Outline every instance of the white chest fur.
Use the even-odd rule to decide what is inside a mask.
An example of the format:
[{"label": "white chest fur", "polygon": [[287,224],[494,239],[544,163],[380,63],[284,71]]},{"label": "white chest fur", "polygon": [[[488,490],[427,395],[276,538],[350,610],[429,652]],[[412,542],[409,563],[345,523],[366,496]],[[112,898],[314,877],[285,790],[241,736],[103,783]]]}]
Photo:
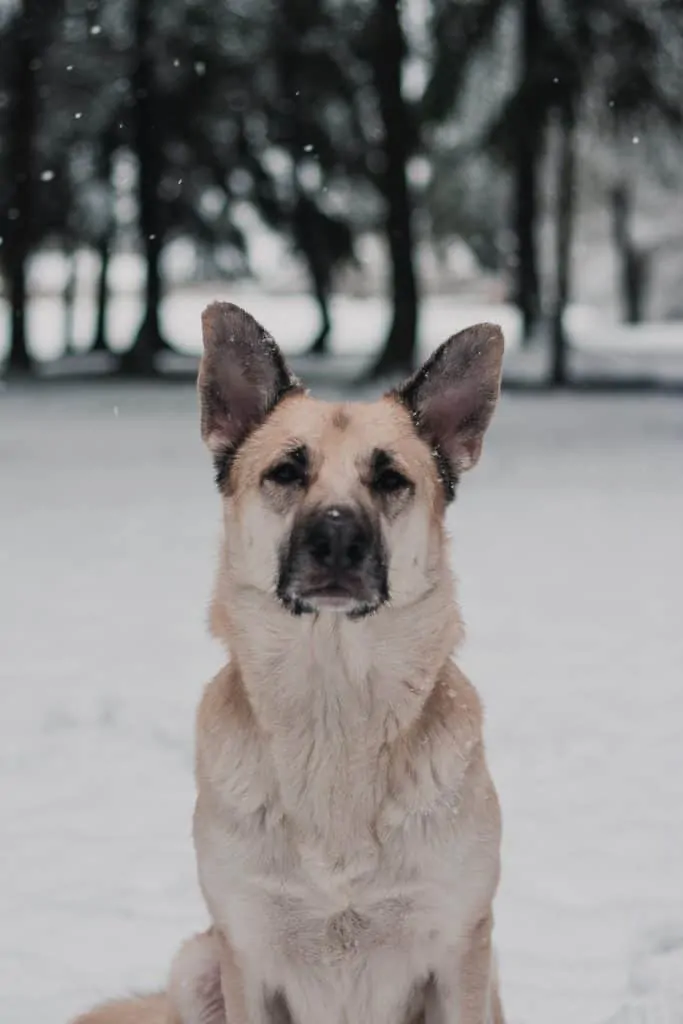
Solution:
[{"label": "white chest fur", "polygon": [[256,974],[255,983],[283,991],[296,1024],[320,1024],[312,1008],[323,1007],[327,1021],[362,1020],[372,1024],[394,1024],[406,1017],[413,993],[427,978],[439,928],[428,908],[439,902],[412,865],[404,877],[377,846],[359,844],[357,858],[343,867],[330,864],[321,850],[304,845],[293,848],[283,823],[280,835],[271,837],[269,857],[258,859],[249,854],[249,847],[236,835],[226,844],[226,833],[205,821],[200,803],[196,818],[198,839],[203,848],[200,876],[213,919],[229,936]]}]

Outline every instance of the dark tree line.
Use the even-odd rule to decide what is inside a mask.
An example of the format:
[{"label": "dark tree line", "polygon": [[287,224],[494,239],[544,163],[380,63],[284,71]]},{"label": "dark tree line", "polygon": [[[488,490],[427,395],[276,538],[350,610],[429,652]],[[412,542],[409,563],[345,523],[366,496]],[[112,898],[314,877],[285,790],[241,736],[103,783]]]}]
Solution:
[{"label": "dark tree line", "polygon": [[[588,132],[611,151],[615,173],[609,196],[626,319],[640,319],[651,266],[632,237],[633,190],[622,157],[628,139],[646,133],[654,151],[664,138],[677,139],[683,125],[679,70],[683,56],[683,13],[678,0],[429,0],[426,23],[416,28],[408,7],[393,0],[201,0],[22,0],[0,17],[0,272],[11,311],[9,371],[29,372],[33,366],[26,332],[27,268],[31,255],[48,243],[69,252],[86,245],[99,255],[95,349],[106,349],[109,259],[122,237],[142,251],[146,268],[143,319],[129,350],[118,359],[121,372],[149,375],[166,343],[160,324],[164,251],[176,237],[191,238],[217,267],[247,269],[247,248],[235,212],[247,202],[268,226],[286,238],[303,259],[320,313],[320,327],[310,351],[325,353],[330,331],[329,301],[337,270],[355,259],[354,235],[373,229],[385,242],[393,317],[371,373],[381,375],[411,369],[415,353],[420,293],[415,254],[418,237],[427,229],[436,240],[457,234],[468,242],[484,268],[509,273],[511,298],[520,310],[526,340],[545,330],[553,346],[552,380],[562,384],[568,373],[564,310],[572,296],[572,243],[582,155],[580,141]],[[135,162],[134,216],[123,224],[115,209],[113,175],[121,152]],[[548,209],[554,224],[553,280],[540,267],[539,229]],[[429,167],[427,186],[416,184],[412,168],[419,159]],[[503,236],[513,238],[512,252],[506,252]],[[417,66],[416,86],[405,85]]]}]

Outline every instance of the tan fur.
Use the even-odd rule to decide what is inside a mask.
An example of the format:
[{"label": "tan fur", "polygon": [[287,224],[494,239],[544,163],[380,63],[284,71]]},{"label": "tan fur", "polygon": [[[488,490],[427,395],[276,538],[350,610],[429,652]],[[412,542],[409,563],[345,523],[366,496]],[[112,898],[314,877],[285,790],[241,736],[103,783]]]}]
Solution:
[{"label": "tan fur", "polygon": [[[462,632],[444,552],[443,498],[429,449],[417,438],[408,413],[391,399],[371,405],[331,406],[297,394],[285,399],[238,454],[226,510],[226,538],[212,614],[213,630],[232,651],[232,660],[207,689],[198,716],[196,841],[201,883],[214,923],[239,946],[246,982],[285,990],[294,1021],[361,1019],[369,1024],[399,1024],[413,988],[439,969],[450,979],[454,1017],[461,1024],[485,1021],[489,997],[491,903],[498,879],[499,814],[482,753],[480,704],[473,689],[449,657]],[[360,484],[370,445],[392,449],[417,487],[413,507],[386,527],[392,554],[391,608],[359,623],[329,612],[299,620],[274,604],[269,587],[280,537],[288,528],[288,516],[263,498],[256,483],[275,455],[295,441],[307,444],[313,453],[313,478],[305,501],[366,500]],[[254,994],[247,1018],[254,1022],[268,1019]]]},{"label": "tan fur", "polygon": [[[451,658],[463,634],[445,549],[443,490],[429,446],[419,437],[408,411],[393,397],[370,404],[326,404],[296,391],[286,396],[240,447],[223,500],[226,529],[212,609],[212,630],[230,652],[230,661],[206,688],[197,716],[195,841],[200,881],[213,929],[185,945],[173,967],[170,990],[173,1012],[182,1024],[223,1024],[222,996],[227,1024],[482,1024],[504,1024],[491,955],[492,904],[499,877],[500,815],[484,756],[481,706],[475,691]],[[371,451],[378,447],[389,450],[415,486],[413,498],[383,515],[382,528],[390,556],[390,603],[357,622],[331,609],[297,617],[280,605],[273,592],[278,552],[302,506],[371,501],[366,483]],[[291,496],[263,484],[264,471],[294,443],[308,446],[312,472],[307,492]],[[141,1003],[140,1014],[81,1018],[80,1024],[157,1024]],[[204,434],[218,445],[207,413]]]},{"label": "tan fur", "polygon": [[173,1019],[170,1015],[170,1005],[166,994],[157,994],[140,998],[127,1000],[117,1000],[103,1005],[77,1018],[72,1024],[172,1024]]}]

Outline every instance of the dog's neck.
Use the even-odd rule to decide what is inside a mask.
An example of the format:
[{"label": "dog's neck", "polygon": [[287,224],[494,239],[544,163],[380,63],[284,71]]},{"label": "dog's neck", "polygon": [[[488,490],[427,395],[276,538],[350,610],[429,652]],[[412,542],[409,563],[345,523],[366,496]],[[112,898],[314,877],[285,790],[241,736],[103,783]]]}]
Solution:
[{"label": "dog's neck", "polygon": [[337,612],[293,617],[270,596],[251,589],[241,589],[224,578],[217,591],[213,612],[213,630],[229,647],[234,670],[251,706],[260,734],[269,747],[284,804],[291,815],[318,824],[318,833],[335,848],[343,846],[352,821],[362,829],[373,819],[379,795],[372,789],[393,744],[419,721],[428,699],[462,632],[449,569],[444,568],[432,588],[413,604],[399,608],[389,606],[364,619],[354,621]]},{"label": "dog's neck", "polygon": [[426,699],[443,664],[461,639],[462,625],[455,599],[452,575],[444,566],[428,591],[413,602],[399,607],[390,604],[365,618],[356,619],[339,612],[293,615],[272,596],[252,588],[243,588],[224,576],[215,595],[212,617],[213,633],[227,645],[259,721],[268,732],[276,725],[279,731],[289,718],[323,711],[321,704],[340,701],[351,717],[361,714],[370,719],[386,712],[396,715],[398,730],[408,727]]}]

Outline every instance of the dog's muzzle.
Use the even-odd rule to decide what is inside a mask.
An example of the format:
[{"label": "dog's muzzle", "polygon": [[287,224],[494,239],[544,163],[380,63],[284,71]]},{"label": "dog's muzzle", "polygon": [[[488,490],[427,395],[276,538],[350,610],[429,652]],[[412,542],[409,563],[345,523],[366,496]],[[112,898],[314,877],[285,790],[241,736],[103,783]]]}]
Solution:
[{"label": "dog's muzzle", "polygon": [[295,614],[313,613],[327,609],[339,611],[353,617],[361,617],[374,611],[388,599],[387,567],[379,524],[375,524],[362,508],[335,505],[310,512],[296,523],[280,557],[277,593],[284,605]]}]

